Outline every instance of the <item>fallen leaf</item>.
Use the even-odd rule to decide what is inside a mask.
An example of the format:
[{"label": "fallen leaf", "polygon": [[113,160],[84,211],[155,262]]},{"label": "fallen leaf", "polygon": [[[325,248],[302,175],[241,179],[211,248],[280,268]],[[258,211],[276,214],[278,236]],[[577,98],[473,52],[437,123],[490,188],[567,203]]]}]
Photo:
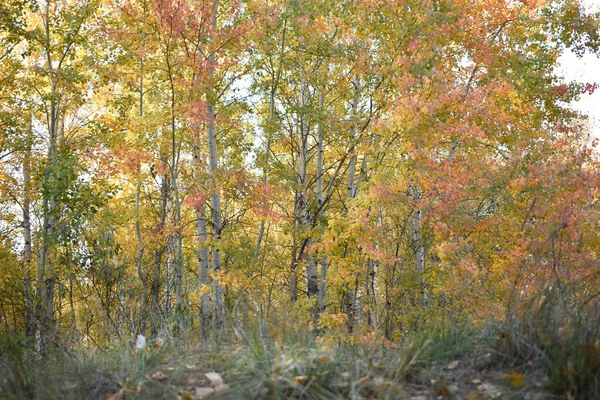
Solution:
[{"label": "fallen leaf", "polygon": [[303,384],[308,381],[309,378],[306,376],[296,376],[292,378],[292,380],[293,382],[299,384]]},{"label": "fallen leaf", "polygon": [[116,400],[118,399],[120,395],[122,390],[119,390],[118,392],[111,394],[107,394],[102,397],[103,400]]},{"label": "fallen leaf", "polygon": [[446,366],[446,369],[451,370],[457,368],[459,366],[459,362],[457,359]]},{"label": "fallen leaf", "polygon": [[224,384],[223,380],[220,374],[215,372],[207,372],[209,373],[205,373],[206,378],[210,381],[211,385],[211,386],[216,387]]},{"label": "fallen leaf", "polygon": [[194,375],[192,375],[187,377],[186,381],[185,381],[187,386],[194,387],[200,382],[197,381],[199,381],[198,377]]},{"label": "fallen leaf", "polygon": [[450,390],[449,390],[447,382],[443,380],[439,380],[434,383],[433,388],[436,394],[436,396],[450,396]]},{"label": "fallen leaf", "polygon": [[511,372],[511,373],[506,376],[507,381],[515,388],[519,388],[522,387],[525,382],[525,378],[523,374],[518,373],[514,371]]},{"label": "fallen leaf", "polygon": [[355,386],[359,386],[370,381],[370,378],[367,376],[361,378],[355,382]]},{"label": "fallen leaf", "polygon": [[201,399],[215,392],[215,389],[214,389],[210,387],[196,387],[195,390],[195,394],[194,398],[197,399]]},{"label": "fallen leaf", "polygon": [[476,392],[471,392],[466,395],[466,400],[483,400],[483,396],[480,393]]},{"label": "fallen leaf", "polygon": [[219,385],[215,387],[215,391],[217,392],[229,389],[229,386],[226,384],[223,384]]},{"label": "fallen leaf", "polygon": [[185,391],[179,391],[178,393],[180,397],[184,400],[194,400],[194,396],[189,392]]},{"label": "fallen leaf", "polygon": [[487,394],[492,400],[499,399],[500,399],[502,394],[500,390],[499,390],[493,385],[489,383],[483,383],[477,387],[478,390]]},{"label": "fallen leaf", "polygon": [[161,382],[167,379],[167,376],[165,375],[161,372],[156,372],[150,377],[153,379],[157,381]]}]

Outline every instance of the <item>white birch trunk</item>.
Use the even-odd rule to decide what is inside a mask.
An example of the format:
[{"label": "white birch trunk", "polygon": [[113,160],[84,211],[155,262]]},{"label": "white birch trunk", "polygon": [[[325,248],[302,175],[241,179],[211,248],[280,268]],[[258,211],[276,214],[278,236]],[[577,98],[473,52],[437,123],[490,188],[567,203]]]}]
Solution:
[{"label": "white birch trunk", "polygon": [[29,277],[32,258],[32,254],[31,217],[30,213],[31,203],[31,154],[33,135],[33,116],[30,116],[27,132],[25,152],[23,162],[23,230],[24,242],[23,259],[25,274],[24,286],[26,321],[25,333],[27,337],[35,337],[36,327],[35,315],[31,287],[31,282]]},{"label": "white birch trunk", "polygon": [[[419,286],[418,301],[420,305],[425,305],[426,301],[426,296],[423,275],[425,269],[424,266],[424,255],[425,257],[424,244],[422,234],[422,210],[418,209],[413,212],[411,223],[413,244],[415,253],[414,265],[416,271],[419,276]],[[415,200],[420,200],[420,193],[418,189],[413,189],[413,196]]]},{"label": "white birch trunk", "polygon": [[[221,265],[220,242],[222,238],[222,215],[220,190],[214,186],[216,186],[215,176],[219,168],[217,143],[215,129],[215,120],[216,116],[214,103],[215,101],[214,85],[215,59],[214,53],[211,53],[208,60],[209,68],[209,85],[207,91],[207,135],[209,159],[209,167],[213,186],[211,196],[211,203],[212,241],[211,252],[212,270],[215,274],[220,271]],[[224,318],[224,308],[223,289],[217,278],[213,282],[213,299],[214,311],[213,322],[217,335],[222,329]],[[217,28],[217,23],[219,0],[214,0],[211,21],[211,31],[215,32]]]},{"label": "white birch trunk", "polygon": [[[211,297],[209,293],[204,293],[206,289],[210,284],[209,273],[210,269],[209,250],[207,246],[208,235],[207,233],[206,206],[203,204],[196,209],[196,226],[199,243],[197,253],[199,262],[198,273],[200,290],[203,292],[200,297],[200,312],[201,338],[205,341],[208,337],[212,320],[211,305]],[[201,164],[200,143],[199,133],[197,131],[194,146],[194,163],[197,169],[195,172],[195,180],[198,187],[202,184],[200,171],[199,170]]]},{"label": "white birch trunk", "polygon": [[[345,300],[345,312],[348,316],[348,329],[351,334],[353,332],[357,308],[357,294],[360,287],[357,279],[354,290],[351,295],[349,283],[346,287]],[[355,149],[355,143],[350,147],[351,156],[348,169],[347,198],[350,201],[356,197],[358,192],[358,188],[355,177],[356,174],[357,156]],[[352,142],[353,144],[359,133],[356,119],[357,119],[360,91],[360,79],[357,77],[354,82],[355,92],[354,98],[351,107],[351,112],[354,123]]]},{"label": "white birch trunk", "polygon": [[308,118],[306,115],[306,110],[309,100],[309,88],[308,83],[304,82],[301,88],[301,102],[303,114],[300,120],[300,135],[299,174],[300,191],[298,201],[298,206],[299,218],[302,228],[302,232],[309,236],[304,239],[305,243],[305,248],[301,258],[306,262],[307,288],[307,295],[310,299],[318,294],[318,274],[316,261],[310,253],[310,246],[315,242],[308,232],[312,227],[312,223],[307,196],[307,173],[309,157],[309,127]]},{"label": "white birch trunk", "polygon": [[[321,122],[318,126],[318,142],[317,165],[317,180],[316,184],[317,208],[317,213],[324,211],[322,209],[324,201],[323,182],[324,167],[323,169],[324,147],[324,142],[323,123]],[[327,273],[328,265],[328,260],[327,256],[322,256],[320,260],[321,266],[321,270],[319,286],[318,301],[318,312],[324,312],[326,304]],[[319,98],[319,106],[320,110],[323,110],[324,104],[324,94],[322,91]]]}]

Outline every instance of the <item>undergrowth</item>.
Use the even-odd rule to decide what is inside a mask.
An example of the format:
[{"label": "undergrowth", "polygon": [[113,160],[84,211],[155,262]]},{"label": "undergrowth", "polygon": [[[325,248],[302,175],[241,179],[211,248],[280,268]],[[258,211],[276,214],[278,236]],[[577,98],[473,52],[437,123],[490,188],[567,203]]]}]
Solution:
[{"label": "undergrowth", "polygon": [[[452,398],[457,390],[482,390],[478,383],[484,375],[500,377],[493,383],[503,391],[503,398],[525,398],[525,392],[535,391],[539,398],[600,399],[600,341],[597,313],[559,309],[563,306],[553,298],[556,293],[548,293],[535,299],[519,318],[513,317],[501,322],[489,322],[481,329],[467,324],[454,325],[449,323],[431,324],[395,343],[369,336],[369,341],[336,341],[326,336],[318,337],[312,331],[293,332],[286,337],[270,336],[251,332],[239,340],[209,344],[172,336],[166,331],[149,340],[145,349],[136,348],[133,340],[117,340],[102,349],[77,348],[68,352],[56,350],[52,358],[43,361],[34,355],[31,343],[17,335],[5,335],[0,338],[0,398],[7,399],[192,399],[205,398],[238,399],[398,399],[427,390],[435,397]],[[205,372],[217,372],[227,384],[205,397],[196,395],[193,389],[210,387]],[[481,399],[492,399],[492,395],[482,395]],[[456,379],[455,386],[444,380]],[[465,387],[465,379],[474,382]]]}]

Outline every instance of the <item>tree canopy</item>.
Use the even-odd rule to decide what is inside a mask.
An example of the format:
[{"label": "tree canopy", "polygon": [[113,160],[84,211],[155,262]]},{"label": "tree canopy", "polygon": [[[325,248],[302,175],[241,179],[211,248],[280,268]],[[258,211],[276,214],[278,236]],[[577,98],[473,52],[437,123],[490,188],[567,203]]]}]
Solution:
[{"label": "tree canopy", "polygon": [[436,318],[478,321],[518,314],[543,290],[559,290],[569,309],[598,306],[600,287],[600,176],[598,153],[585,116],[573,110],[572,102],[593,92],[598,85],[569,82],[555,72],[563,50],[596,54],[600,49],[599,15],[591,14],[576,0],[343,0],[67,0],[61,1],[9,0],[0,7],[0,330],[26,332],[41,353],[76,342],[94,346],[131,333],[147,335],[169,325],[175,332],[195,332],[203,339],[255,328],[266,334],[302,325],[320,335],[354,340],[357,333],[373,332],[392,341]]}]

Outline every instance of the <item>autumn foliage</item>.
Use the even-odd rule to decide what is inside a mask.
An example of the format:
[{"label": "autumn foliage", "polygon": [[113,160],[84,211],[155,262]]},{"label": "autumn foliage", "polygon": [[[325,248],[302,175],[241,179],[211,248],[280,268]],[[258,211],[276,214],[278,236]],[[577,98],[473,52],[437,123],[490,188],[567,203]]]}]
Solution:
[{"label": "autumn foliage", "polygon": [[49,2],[9,0],[0,10],[0,331],[25,333],[40,355],[71,345],[102,346],[118,336],[150,335],[168,326],[175,334],[191,333],[205,340],[256,331],[275,337],[303,327],[328,342],[395,341],[435,320],[449,319],[479,323],[522,315],[534,308],[540,294],[556,290],[569,313],[598,308],[600,288],[600,170],[596,144],[585,117],[572,109],[572,102],[595,91],[599,85],[566,82],[555,69],[560,55],[567,47],[581,54],[599,51],[598,18],[575,1],[435,0],[429,1],[96,0]]}]

